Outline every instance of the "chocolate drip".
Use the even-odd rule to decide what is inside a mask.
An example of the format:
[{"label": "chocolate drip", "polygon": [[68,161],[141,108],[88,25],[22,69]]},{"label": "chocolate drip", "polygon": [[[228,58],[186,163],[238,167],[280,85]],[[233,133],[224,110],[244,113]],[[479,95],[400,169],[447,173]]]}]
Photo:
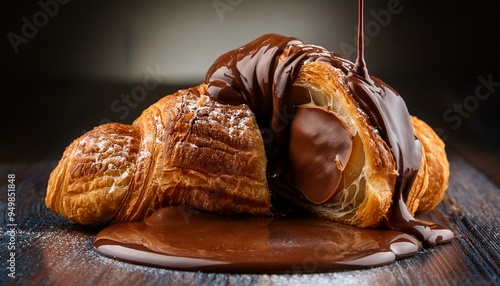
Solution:
[{"label": "chocolate drip", "polygon": [[291,88],[304,62],[324,61],[344,72],[351,93],[362,109],[368,116],[392,151],[399,175],[395,186],[394,203],[386,223],[388,227],[411,233],[427,244],[434,245],[432,229],[426,224],[415,219],[408,211],[405,202],[419,169],[422,154],[420,142],[414,135],[411,119],[403,99],[396,91],[379,79],[369,76],[364,57],[363,20],[363,0],[359,0],[358,19],[358,56],[355,64],[321,47],[304,44],[297,39],[274,34],[265,35],[246,45],[223,55],[215,62],[206,75],[210,96],[221,102],[233,104],[247,104],[257,117],[271,118],[270,125],[260,124],[261,128],[271,128],[273,136],[266,142],[269,158],[275,163],[272,167],[272,177],[277,178],[281,175],[282,166],[286,164],[289,132],[289,124],[294,111]]},{"label": "chocolate drip", "polygon": [[[435,234],[431,226],[414,218],[409,212],[405,203],[420,167],[422,152],[420,141],[415,137],[410,116],[403,99],[396,91],[382,81],[374,77],[369,77],[364,58],[363,8],[363,0],[358,0],[358,54],[356,63],[349,73],[346,78],[351,93],[361,107],[368,115],[379,131],[381,136],[391,149],[396,165],[398,173],[393,199],[393,205],[386,223],[389,228],[398,229],[416,236],[427,245],[436,245]],[[444,229],[439,227],[440,231]]]}]

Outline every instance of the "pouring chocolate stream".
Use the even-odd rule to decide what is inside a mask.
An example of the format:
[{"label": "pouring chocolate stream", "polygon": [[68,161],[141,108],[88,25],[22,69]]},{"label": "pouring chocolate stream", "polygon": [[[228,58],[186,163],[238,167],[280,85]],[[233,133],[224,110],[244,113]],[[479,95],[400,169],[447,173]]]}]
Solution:
[{"label": "pouring chocolate stream", "polygon": [[390,148],[395,160],[398,173],[391,210],[384,224],[390,228],[400,230],[414,235],[425,244],[431,246],[437,243],[445,237],[453,236],[452,232],[441,226],[422,222],[414,218],[407,209],[405,202],[419,169],[422,154],[420,142],[414,135],[411,119],[403,99],[396,91],[379,79],[369,76],[364,57],[363,20],[363,0],[359,0],[358,15],[358,56],[355,64],[334,53],[317,46],[303,44],[299,39],[275,34],[267,34],[242,47],[227,53],[217,59],[207,73],[206,78],[209,94],[214,99],[222,103],[233,104],[247,104],[261,122],[261,128],[269,128],[272,132],[270,138],[265,141],[268,155],[273,163],[270,167],[272,178],[279,178],[282,174],[287,157],[289,130],[289,123],[294,113],[294,104],[291,89],[303,63],[318,61],[326,62],[339,69],[346,75],[346,79],[351,94],[370,119]]},{"label": "pouring chocolate stream", "polygon": [[358,53],[355,65],[346,77],[350,91],[363,110],[367,113],[385,141],[389,146],[394,157],[398,173],[393,200],[393,204],[385,224],[389,227],[413,234],[426,244],[434,246],[437,242],[432,230],[428,224],[419,221],[410,214],[406,206],[405,202],[420,167],[422,152],[420,141],[415,137],[409,113],[401,96],[392,88],[377,78],[369,76],[364,57],[363,0],[359,0],[358,19]]}]

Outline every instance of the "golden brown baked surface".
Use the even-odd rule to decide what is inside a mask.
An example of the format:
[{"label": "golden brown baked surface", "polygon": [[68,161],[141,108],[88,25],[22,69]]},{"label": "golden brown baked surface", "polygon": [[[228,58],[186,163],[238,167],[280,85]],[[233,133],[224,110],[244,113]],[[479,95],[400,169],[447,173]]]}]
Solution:
[{"label": "golden brown baked surface", "polygon": [[77,223],[84,224],[111,219],[118,221],[133,221],[142,220],[159,207],[184,204],[199,209],[223,214],[246,213],[256,215],[269,214],[270,196],[265,175],[266,158],[260,132],[251,111],[244,105],[233,106],[219,104],[206,97],[206,85],[201,85],[163,98],[148,108],[130,125],[111,123],[100,126],[78,138],[67,147],[59,163],[50,176],[45,203],[53,211]]}]

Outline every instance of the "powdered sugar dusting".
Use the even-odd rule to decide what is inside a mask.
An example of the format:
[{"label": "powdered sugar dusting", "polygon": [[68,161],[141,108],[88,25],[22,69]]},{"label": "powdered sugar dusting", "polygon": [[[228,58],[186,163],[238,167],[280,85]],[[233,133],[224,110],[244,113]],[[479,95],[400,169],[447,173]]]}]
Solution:
[{"label": "powdered sugar dusting", "polygon": [[159,115],[153,114],[153,116],[152,116],[155,123],[156,131],[155,142],[156,144],[160,144],[163,142],[161,141],[163,137],[165,132],[165,128],[163,124],[162,117]]},{"label": "powdered sugar dusting", "polygon": [[[138,138],[134,137],[133,133],[124,132],[121,126],[113,126],[101,125],[83,135],[72,144],[76,145],[72,155],[74,167],[74,178],[79,178],[83,176],[89,176],[93,175],[95,180],[100,181],[95,185],[101,188],[106,187],[108,195],[115,192],[116,188],[122,186],[127,183],[128,179],[135,169],[135,154],[131,154],[131,150],[132,146],[136,146]],[[109,185],[105,183],[109,181]]]},{"label": "powdered sugar dusting", "polygon": [[136,162],[140,162],[144,160],[146,157],[150,157],[151,156],[151,152],[147,149],[147,146],[149,146],[151,141],[152,141],[151,135],[148,133],[147,132],[143,138],[142,138],[140,146],[140,150],[137,157]]},{"label": "powdered sugar dusting", "polygon": [[[199,109],[209,109],[208,114],[209,114],[208,119],[211,124],[221,124],[227,127],[229,136],[234,137],[239,137],[244,132],[248,130],[253,124],[253,114],[249,108],[246,105],[242,106],[232,106],[219,103],[215,101],[210,101],[213,105],[213,107],[207,104],[200,107]],[[228,113],[228,107],[230,110]]]},{"label": "powdered sugar dusting", "polygon": [[[80,138],[77,144],[78,144],[73,156],[85,156],[89,159],[89,156],[97,163],[109,157],[113,157],[115,161],[125,162],[130,155],[130,149],[129,147],[132,143],[133,137],[110,133],[103,133],[98,130],[93,130]],[[111,163],[107,165],[109,169],[116,169],[116,165]]]},{"label": "powdered sugar dusting", "polygon": [[115,177],[113,183],[111,187],[108,191],[108,194],[110,194],[114,192],[116,184],[121,185],[123,180],[124,180],[129,176],[131,167],[129,167],[122,173],[117,177]]}]

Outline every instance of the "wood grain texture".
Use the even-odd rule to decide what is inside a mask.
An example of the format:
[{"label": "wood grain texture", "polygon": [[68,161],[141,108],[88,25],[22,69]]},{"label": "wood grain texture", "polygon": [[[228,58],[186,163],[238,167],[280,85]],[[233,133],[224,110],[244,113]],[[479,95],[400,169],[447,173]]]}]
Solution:
[{"label": "wood grain texture", "polygon": [[[327,285],[335,284],[348,285],[500,285],[500,221],[498,217],[500,201],[500,189],[458,153],[450,152],[451,175],[449,188],[442,203],[433,212],[421,217],[448,226],[455,232],[456,238],[449,244],[425,250],[415,256],[398,261],[390,265],[364,270],[346,271],[326,273],[274,275],[244,275],[175,271],[125,263],[101,256],[92,247],[92,239],[102,226],[85,227],[74,225],[48,211],[44,203],[47,180],[55,162],[40,162],[32,164],[0,164],[0,211],[1,215],[0,260],[0,284],[5,285],[155,285],[163,284],[188,285]],[[7,226],[7,175],[11,173],[16,175],[16,278],[8,278],[7,259],[10,252],[7,247],[10,239]]]}]

